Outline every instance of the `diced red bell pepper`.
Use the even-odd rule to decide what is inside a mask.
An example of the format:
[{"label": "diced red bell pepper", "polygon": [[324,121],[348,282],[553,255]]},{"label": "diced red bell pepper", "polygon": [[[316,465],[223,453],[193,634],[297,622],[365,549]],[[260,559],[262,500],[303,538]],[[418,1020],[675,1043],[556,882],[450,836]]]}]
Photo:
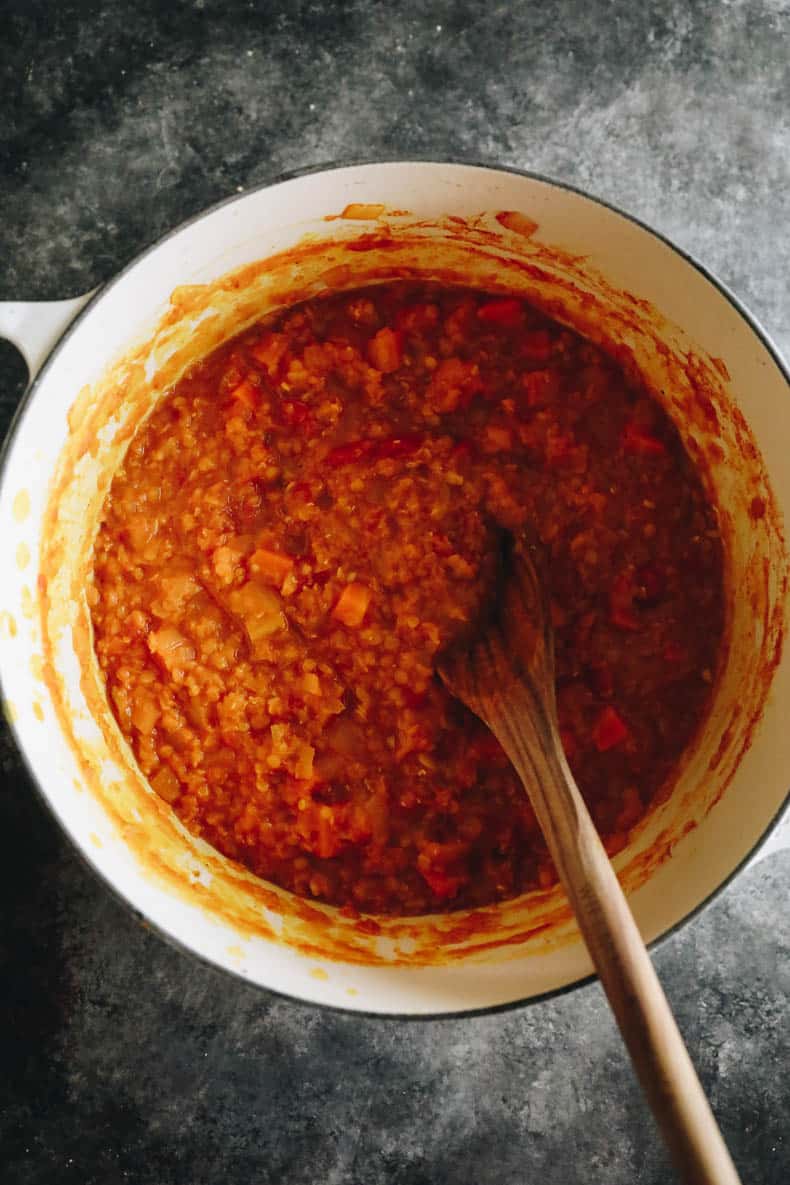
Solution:
[{"label": "diced red bell pepper", "polygon": [[346,443],[331,450],[327,457],[327,463],[334,467],[339,467],[365,458],[375,461],[384,459],[401,458],[411,455],[419,449],[424,441],[424,437],[415,434],[389,438],[384,440],[363,439]]},{"label": "diced red bell pepper", "polygon": [[375,459],[401,458],[411,455],[421,447],[425,438],[417,434],[399,436],[376,442],[376,446],[372,453]]},{"label": "diced red bell pepper", "polygon": [[508,451],[513,448],[513,431],[507,426],[489,424],[485,427],[482,447],[485,453],[494,454],[499,452]]},{"label": "diced red bell pepper", "polygon": [[513,298],[504,298],[485,302],[478,308],[477,315],[479,320],[485,323],[496,325],[507,328],[513,328],[518,326],[522,323],[524,314],[522,305],[520,300]]},{"label": "diced red bell pepper", "polygon": [[609,598],[609,616],[612,623],[621,629],[631,631],[639,630],[640,624],[633,608],[633,603],[635,592],[632,575],[625,571],[617,577],[611,587]]},{"label": "diced red bell pepper", "polygon": [[361,439],[340,445],[331,450],[327,457],[327,463],[334,467],[338,467],[355,462],[365,457],[369,457],[375,448],[376,442],[369,439]]},{"label": "diced red bell pepper", "polygon": [[667,451],[665,444],[633,421],[629,421],[624,428],[621,440],[623,450],[628,454],[636,456],[651,456],[656,457],[665,455]]},{"label": "diced red bell pepper", "polygon": [[577,448],[576,441],[572,434],[557,432],[549,434],[546,440],[545,458],[547,465],[561,467],[574,458]]},{"label": "diced red bell pepper", "polygon": [[521,342],[520,351],[523,357],[530,361],[539,363],[548,361],[553,351],[553,342],[550,332],[544,329],[530,331],[525,334]]},{"label": "diced red bell pepper", "polygon": [[453,898],[464,883],[465,878],[451,875],[439,868],[432,867],[428,869],[420,869],[421,874],[431,889],[434,895],[442,900]]},{"label": "diced red bell pepper", "polygon": [[608,698],[613,694],[614,688],[614,683],[611,668],[605,664],[600,664],[589,669],[589,681],[592,688],[596,694],[603,698]]},{"label": "diced red bell pepper", "polygon": [[607,705],[600,714],[593,728],[592,737],[594,743],[599,752],[604,752],[623,743],[629,736],[629,729],[617,711],[612,706]]}]

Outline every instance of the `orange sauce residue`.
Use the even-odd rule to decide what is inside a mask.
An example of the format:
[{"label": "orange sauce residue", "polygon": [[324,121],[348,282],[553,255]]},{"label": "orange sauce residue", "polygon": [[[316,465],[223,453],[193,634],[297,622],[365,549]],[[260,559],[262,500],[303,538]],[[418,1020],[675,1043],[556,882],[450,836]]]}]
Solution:
[{"label": "orange sauce residue", "polygon": [[34,616],[34,606],[33,597],[30,588],[26,585],[22,587],[20,595],[21,601],[21,607],[22,615],[28,620],[32,620]]},{"label": "orange sauce residue", "polygon": [[324,216],[324,222],[331,222],[340,220],[353,221],[376,221],[384,217],[401,218],[409,216],[409,210],[389,208],[384,203],[368,203],[357,202],[348,204],[339,214],[332,214]]},{"label": "orange sauce residue", "polygon": [[21,523],[25,521],[30,514],[31,504],[30,496],[28,491],[24,489],[19,491],[13,499],[12,508],[13,516],[17,523]]},{"label": "orange sauce residue", "polygon": [[375,220],[381,217],[385,212],[385,204],[375,203],[368,204],[364,203],[349,203],[340,214],[340,219],[351,220]]},{"label": "orange sauce residue", "polygon": [[15,618],[10,612],[4,610],[0,612],[0,638],[12,639],[16,637],[18,632],[18,628]]},{"label": "orange sauce residue", "polygon": [[538,229],[538,223],[528,216],[522,213],[515,211],[501,211],[496,215],[496,219],[502,226],[516,234],[528,238],[535,234]]}]

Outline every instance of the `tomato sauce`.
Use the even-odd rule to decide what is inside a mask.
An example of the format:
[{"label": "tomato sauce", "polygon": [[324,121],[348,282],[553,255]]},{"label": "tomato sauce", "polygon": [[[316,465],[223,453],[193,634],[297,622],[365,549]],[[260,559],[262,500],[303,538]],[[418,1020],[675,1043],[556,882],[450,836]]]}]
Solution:
[{"label": "tomato sauce", "polygon": [[672,422],[648,391],[604,352],[515,297],[401,281],[315,299],[260,322],[198,364],[163,399],[137,435],[112,483],[96,545],[90,597],[96,650],[116,718],[151,786],[194,833],[268,881],[355,912],[407,915],[485,905],[555,881],[554,870],[525,792],[496,740],[440,685],[435,658],[474,617],[499,528],[531,527],[547,550],[556,641],[558,709],[565,752],[609,852],[617,852],[670,778],[708,706],[723,629],[722,550],[716,515]]}]

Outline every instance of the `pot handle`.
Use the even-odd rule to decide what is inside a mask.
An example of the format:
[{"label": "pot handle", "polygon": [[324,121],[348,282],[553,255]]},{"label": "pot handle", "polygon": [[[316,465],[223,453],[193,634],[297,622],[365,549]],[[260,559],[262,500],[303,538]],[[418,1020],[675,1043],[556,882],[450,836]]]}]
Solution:
[{"label": "pot handle", "polygon": [[52,349],[80,310],[98,290],[94,289],[85,294],[68,300],[43,302],[26,302],[22,301],[0,302],[0,336],[9,340],[22,354],[28,367],[29,383],[33,381]]},{"label": "pot handle", "polygon": [[770,855],[780,850],[790,850],[790,806],[785,808],[780,817],[765,840],[761,844],[756,852],[748,862],[748,867],[753,867]]}]

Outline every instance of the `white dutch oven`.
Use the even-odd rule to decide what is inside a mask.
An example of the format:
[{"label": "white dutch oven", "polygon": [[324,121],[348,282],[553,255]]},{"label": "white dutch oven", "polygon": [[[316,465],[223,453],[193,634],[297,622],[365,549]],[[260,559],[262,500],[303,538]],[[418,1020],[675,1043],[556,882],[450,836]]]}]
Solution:
[{"label": "white dutch oven", "polygon": [[684,763],[678,782],[615,860],[646,940],[663,935],[704,904],[751,856],[773,828],[763,852],[782,845],[788,830],[778,825],[790,780],[790,659],[782,654],[787,566],[780,524],[790,508],[790,405],[787,374],[768,340],[735,299],[693,262],[645,227],[591,198],[540,178],[487,168],[419,162],[350,166],[306,174],[232,199],[180,228],[147,251],[96,295],[59,303],[0,305],[0,330],[23,350],[33,378],[5,448],[0,487],[0,527],[7,557],[0,573],[0,675],[7,714],[36,783],[75,846],[108,884],[165,935],[201,957],[252,982],[316,1003],[382,1013],[441,1014],[495,1007],[561,989],[586,977],[592,969],[557,888],[470,915],[362,924],[264,885],[192,838],[145,784],[108,711],[92,656],[84,587],[101,500],[129,437],[159,395],[198,356],[272,307],[325,289],[413,273],[519,290],[595,339],[624,346],[669,409],[716,490],[727,547],[730,638],[708,722]]}]

